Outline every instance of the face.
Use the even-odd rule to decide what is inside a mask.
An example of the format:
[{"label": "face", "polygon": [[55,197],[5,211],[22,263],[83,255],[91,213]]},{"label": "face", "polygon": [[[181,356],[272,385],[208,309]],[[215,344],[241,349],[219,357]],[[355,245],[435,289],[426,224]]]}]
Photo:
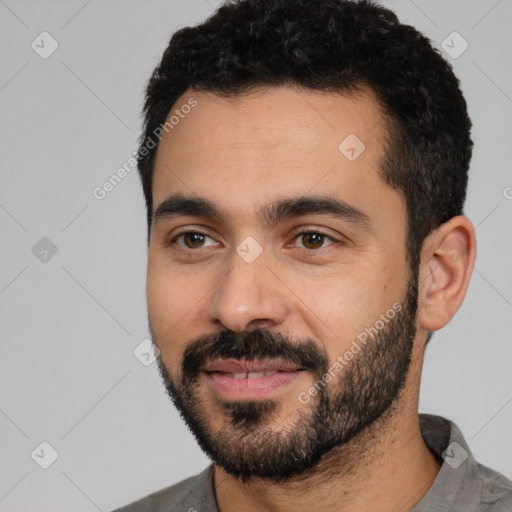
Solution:
[{"label": "face", "polygon": [[203,449],[224,470],[245,480],[255,477],[286,479],[313,469],[324,455],[343,445],[392,408],[406,379],[416,328],[417,278],[410,275],[406,249],[406,208],[402,196],[383,182],[378,170],[384,154],[385,126],[376,101],[370,93],[351,97],[280,87],[229,98],[188,90],[172,109],[197,102],[164,136],[158,146],[153,185],[154,212],[149,251],[147,285],[148,312],[153,340],[160,350],[159,368],[168,392]]}]

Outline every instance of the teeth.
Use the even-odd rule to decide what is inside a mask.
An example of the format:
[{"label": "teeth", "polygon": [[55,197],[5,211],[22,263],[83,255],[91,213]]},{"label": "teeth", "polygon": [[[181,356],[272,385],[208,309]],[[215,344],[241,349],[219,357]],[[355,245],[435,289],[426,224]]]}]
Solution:
[{"label": "teeth", "polygon": [[271,376],[277,373],[277,371],[259,371],[261,372],[235,373],[226,373],[233,378],[238,379],[250,378],[248,379],[255,378],[260,378],[264,376]]}]

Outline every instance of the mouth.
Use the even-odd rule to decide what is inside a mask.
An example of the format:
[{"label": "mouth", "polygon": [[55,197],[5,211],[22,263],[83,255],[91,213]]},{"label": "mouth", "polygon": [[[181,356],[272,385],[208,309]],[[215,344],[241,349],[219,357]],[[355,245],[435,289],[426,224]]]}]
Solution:
[{"label": "mouth", "polygon": [[218,360],[207,364],[202,368],[202,372],[205,376],[211,389],[225,399],[230,400],[250,400],[261,399],[271,394],[277,390],[286,387],[299,378],[307,371],[303,368],[285,363],[273,361],[241,361],[233,359],[229,360]]},{"label": "mouth", "polygon": [[255,372],[257,371],[249,372],[239,372],[233,373],[227,372],[215,371],[209,373],[219,373],[227,377],[238,379],[249,379],[260,378],[266,376],[270,376],[274,375],[278,373],[278,371],[265,371]]}]

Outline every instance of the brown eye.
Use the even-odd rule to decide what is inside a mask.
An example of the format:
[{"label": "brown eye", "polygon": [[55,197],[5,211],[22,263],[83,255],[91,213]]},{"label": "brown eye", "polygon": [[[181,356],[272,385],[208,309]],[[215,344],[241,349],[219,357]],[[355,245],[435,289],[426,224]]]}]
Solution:
[{"label": "brown eye", "polygon": [[191,248],[192,249],[196,248],[201,247],[204,242],[205,238],[205,236],[201,234],[192,232],[190,233],[185,233],[183,236],[183,240],[187,248]]},{"label": "brown eye", "polygon": [[301,238],[303,244],[305,248],[310,249],[316,249],[322,246],[324,242],[324,235],[317,233],[304,233]]},{"label": "brown eye", "polygon": [[209,246],[216,246],[216,241],[209,236],[203,233],[192,231],[189,232],[184,232],[180,234],[175,237],[170,241],[169,245],[175,244],[184,249],[198,249],[203,248]]},{"label": "brown eye", "polygon": [[311,250],[323,248],[337,241],[332,237],[323,233],[315,231],[303,231],[297,235],[296,239],[299,247],[303,249],[307,249]]}]

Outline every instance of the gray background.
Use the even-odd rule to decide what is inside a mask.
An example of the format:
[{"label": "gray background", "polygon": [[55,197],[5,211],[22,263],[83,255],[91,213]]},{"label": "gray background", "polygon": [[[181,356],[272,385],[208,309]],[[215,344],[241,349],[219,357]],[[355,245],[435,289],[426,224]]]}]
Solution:
[{"label": "gray background", "polygon": [[[0,207],[1,244],[0,305],[2,316],[2,356],[0,360],[0,511],[107,511],[200,471],[208,463],[163,392],[155,363],[145,367],[132,352],[148,336],[145,295],[146,235],[143,197],[135,169],[102,200],[94,199],[93,190],[104,183],[136,151],[144,86],[175,29],[201,20],[220,3],[212,0],[169,1],[28,1],[0,0],[0,117],[2,128]],[[510,434],[512,430],[511,334],[512,278],[510,271],[512,198],[511,153],[512,74],[510,62],[512,1],[449,1],[404,0],[384,2],[404,20],[427,34],[437,47],[455,30],[468,42],[469,48],[456,59],[448,57],[463,85],[474,127],[475,146],[466,211],[477,227],[478,258],[466,301],[450,325],[435,335],[427,352],[421,395],[421,411],[445,415],[458,423],[478,460],[512,477]],[[45,471],[30,456],[44,440],[58,452],[58,459]],[[58,42],[58,49],[44,60],[30,45],[45,30]],[[451,40],[452,51],[461,50],[460,40]],[[46,236],[58,250],[53,256],[47,240]]]}]

